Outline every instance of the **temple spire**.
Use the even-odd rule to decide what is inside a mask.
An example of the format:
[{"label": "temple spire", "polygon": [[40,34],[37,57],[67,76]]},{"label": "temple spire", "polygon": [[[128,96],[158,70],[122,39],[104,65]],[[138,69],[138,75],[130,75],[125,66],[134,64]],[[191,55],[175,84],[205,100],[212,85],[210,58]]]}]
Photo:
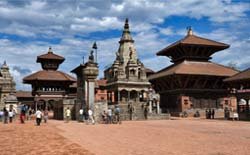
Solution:
[{"label": "temple spire", "polygon": [[128,18],[126,18],[124,28],[124,30],[128,29],[129,31],[129,27]]},{"label": "temple spire", "polygon": [[8,69],[9,68],[6,62],[6,60],[4,60],[4,62],[1,68],[2,69]]},{"label": "temple spire", "polygon": [[129,27],[128,18],[126,18],[124,26],[124,28],[122,36],[119,42],[120,44],[126,42],[132,42],[133,44],[134,41],[131,36],[130,33]]}]

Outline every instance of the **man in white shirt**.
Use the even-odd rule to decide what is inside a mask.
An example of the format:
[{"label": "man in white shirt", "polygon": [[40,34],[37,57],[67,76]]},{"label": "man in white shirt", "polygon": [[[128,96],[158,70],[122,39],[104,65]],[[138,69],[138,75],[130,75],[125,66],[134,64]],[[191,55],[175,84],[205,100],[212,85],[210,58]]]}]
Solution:
[{"label": "man in white shirt", "polygon": [[38,109],[35,114],[36,118],[37,127],[38,125],[39,127],[41,122],[42,116],[42,111],[41,113],[40,109]]},{"label": "man in white shirt", "polygon": [[9,112],[9,122],[12,123],[13,118],[14,114],[12,108]]},{"label": "man in white shirt", "polygon": [[112,124],[112,109],[108,108],[107,112],[108,118],[108,124]]},{"label": "man in white shirt", "polygon": [[90,122],[91,120],[92,124],[96,124],[95,123],[93,116],[93,112],[90,108],[88,111],[89,119]]},{"label": "man in white shirt", "polygon": [[79,110],[79,122],[83,122],[83,112],[84,112],[82,108]]},{"label": "man in white shirt", "polygon": [[68,123],[70,119],[71,115],[71,111],[70,110],[68,106],[65,113],[66,113],[66,122]]}]

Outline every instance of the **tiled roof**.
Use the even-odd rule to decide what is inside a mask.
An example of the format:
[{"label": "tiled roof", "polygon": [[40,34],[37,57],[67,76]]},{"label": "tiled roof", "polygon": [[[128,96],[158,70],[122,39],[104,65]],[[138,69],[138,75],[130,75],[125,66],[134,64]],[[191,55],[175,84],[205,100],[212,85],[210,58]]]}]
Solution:
[{"label": "tiled roof", "polygon": [[241,72],[239,72],[239,73],[232,76],[224,80],[226,82],[236,81],[249,80],[250,82],[250,68],[249,68]]},{"label": "tiled roof", "polygon": [[68,81],[75,82],[76,80],[75,78],[65,73],[60,71],[48,70],[41,70],[43,71],[39,71],[28,76],[27,76],[23,79],[24,83],[28,83],[30,81],[34,81],[38,80],[45,81]]},{"label": "tiled roof", "polygon": [[16,91],[15,95],[16,95],[17,98],[22,98],[20,97],[24,98],[28,98],[33,97],[31,93],[31,91]]},{"label": "tiled roof", "polygon": [[74,83],[70,85],[70,88],[77,88],[77,82],[74,82]]},{"label": "tiled roof", "polygon": [[106,86],[107,82],[107,80],[105,79],[99,79],[101,80],[97,80],[95,81],[96,87],[105,86]]},{"label": "tiled roof", "polygon": [[229,77],[239,72],[231,68],[217,64],[210,62],[206,62],[190,61],[186,61],[186,60],[176,65],[174,65],[174,64],[154,74],[149,77],[150,80],[153,79],[162,77],[170,75],[178,74],[195,75],[217,76],[222,76]]},{"label": "tiled roof", "polygon": [[172,49],[173,48],[179,45],[198,45],[205,46],[216,47],[217,51],[225,49],[229,47],[229,45],[219,42],[204,38],[196,36],[197,35],[187,35],[187,36],[180,40],[170,45],[158,52],[157,51],[157,55],[167,55],[164,53],[166,53]]},{"label": "tiled roof", "polygon": [[37,62],[41,62],[41,60],[47,59],[58,60],[63,61],[66,59],[63,57],[58,55],[53,53],[54,52],[48,52],[48,53],[41,55],[37,57]]},{"label": "tiled roof", "polygon": [[148,73],[155,73],[152,69],[145,67],[145,72]]}]

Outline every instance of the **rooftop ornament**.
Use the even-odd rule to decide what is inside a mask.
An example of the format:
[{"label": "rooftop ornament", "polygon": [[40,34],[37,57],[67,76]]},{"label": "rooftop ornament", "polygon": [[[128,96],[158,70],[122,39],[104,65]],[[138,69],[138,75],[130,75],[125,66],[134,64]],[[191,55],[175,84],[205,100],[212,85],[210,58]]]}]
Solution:
[{"label": "rooftop ornament", "polygon": [[192,27],[190,26],[188,26],[187,29],[187,35],[193,35]]}]

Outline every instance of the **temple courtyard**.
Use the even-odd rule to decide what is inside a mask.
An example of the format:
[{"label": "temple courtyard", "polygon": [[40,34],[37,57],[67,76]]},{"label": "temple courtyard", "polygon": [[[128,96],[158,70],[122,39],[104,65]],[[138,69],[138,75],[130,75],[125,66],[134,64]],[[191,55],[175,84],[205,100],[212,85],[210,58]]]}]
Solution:
[{"label": "temple courtyard", "polygon": [[93,125],[87,125],[83,123],[79,123],[74,121],[67,123],[60,121],[51,120],[46,124],[42,123],[42,126],[35,126],[35,121],[28,121],[24,124],[20,124],[17,120],[12,124],[0,124],[0,144],[1,150],[0,154],[7,155],[18,154],[16,155],[27,154],[47,154],[51,155],[58,154],[70,154],[88,155],[92,154],[101,155],[184,155],[232,155],[245,155],[249,154],[250,142],[250,126],[249,122],[218,120],[192,119],[183,119],[178,118],[171,120],[149,121],[126,121],[119,125],[114,124],[110,125],[103,124]]}]

